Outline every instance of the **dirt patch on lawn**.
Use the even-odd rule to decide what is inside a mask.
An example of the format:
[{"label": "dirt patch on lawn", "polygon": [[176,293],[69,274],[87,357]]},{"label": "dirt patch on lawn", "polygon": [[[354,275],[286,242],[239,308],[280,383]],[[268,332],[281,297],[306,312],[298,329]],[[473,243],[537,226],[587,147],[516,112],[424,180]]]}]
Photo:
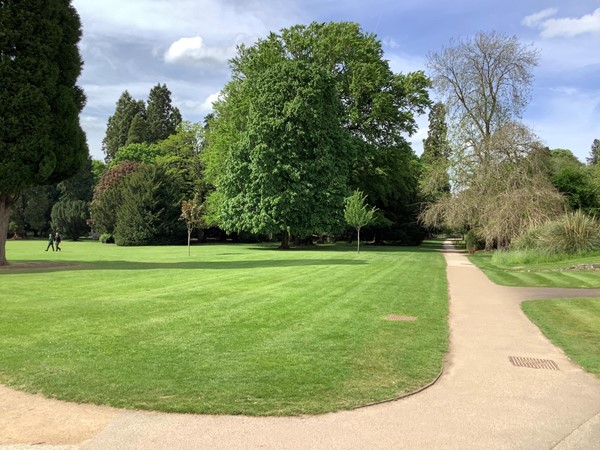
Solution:
[{"label": "dirt patch on lawn", "polygon": [[418,317],[411,316],[392,314],[386,316],[386,320],[395,321],[416,321]]}]

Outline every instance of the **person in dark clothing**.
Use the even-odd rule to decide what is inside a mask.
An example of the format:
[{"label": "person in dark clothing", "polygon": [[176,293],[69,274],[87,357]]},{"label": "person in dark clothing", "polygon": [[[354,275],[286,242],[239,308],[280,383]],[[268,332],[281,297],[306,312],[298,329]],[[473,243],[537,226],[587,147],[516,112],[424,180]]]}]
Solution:
[{"label": "person in dark clothing", "polygon": [[48,251],[49,248],[52,248],[53,251],[55,251],[54,244],[54,239],[52,233],[50,233],[48,239],[48,243],[47,247],[45,251]]},{"label": "person in dark clothing", "polygon": [[55,241],[55,245],[56,251],[61,251],[61,248],[59,247],[62,240],[61,236],[60,236],[59,232],[56,232],[54,240]]}]

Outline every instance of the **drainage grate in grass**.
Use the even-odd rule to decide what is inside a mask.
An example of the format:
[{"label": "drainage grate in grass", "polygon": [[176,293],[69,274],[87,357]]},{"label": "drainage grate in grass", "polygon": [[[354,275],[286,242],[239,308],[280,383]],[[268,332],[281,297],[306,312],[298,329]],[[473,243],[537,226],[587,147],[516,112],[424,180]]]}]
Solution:
[{"label": "drainage grate in grass", "polygon": [[386,319],[392,321],[416,321],[418,317],[410,316],[398,315],[394,314],[386,315]]},{"label": "drainage grate in grass", "polygon": [[525,357],[509,356],[509,360],[514,366],[538,369],[560,370],[558,366],[554,361],[550,360],[534,358]]}]

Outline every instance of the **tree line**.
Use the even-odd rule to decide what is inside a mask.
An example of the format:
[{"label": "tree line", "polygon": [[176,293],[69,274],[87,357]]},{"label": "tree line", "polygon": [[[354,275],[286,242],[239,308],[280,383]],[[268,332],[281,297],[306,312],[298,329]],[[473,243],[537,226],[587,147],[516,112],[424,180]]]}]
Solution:
[{"label": "tree line", "polygon": [[[14,2],[2,2],[0,21],[6,32],[0,36],[0,67],[3,79],[0,108],[3,125],[0,170],[0,263],[5,263],[4,242],[9,232],[41,234],[50,224],[75,239],[91,229],[105,240],[130,245],[182,242],[191,236],[190,225],[248,239],[279,239],[283,248],[292,240],[308,242],[313,235],[340,237],[349,232],[343,215],[351,194],[371,204],[369,224],[363,232],[374,242],[418,244],[428,230],[475,230],[488,247],[506,247],[527,228],[575,208],[593,215],[600,210],[598,178],[599,141],[595,139],[587,166],[580,162],[567,150],[550,150],[519,120],[528,100],[538,51],[519,42],[517,38],[493,32],[451,42],[447,48],[428,56],[429,77],[423,72],[393,73],[384,57],[381,42],[354,22],[300,24],[270,34],[250,46],[241,46],[230,63],[232,76],[203,124],[184,122],[164,83],[151,88],[147,101],[135,100],[126,90],[117,101],[114,113],[108,120],[103,146],[105,162],[91,161],[78,116],[86,99],[75,83],[83,65],[76,46],[81,34],[79,18],[70,3],[53,0],[30,10]],[[415,116],[429,112],[429,133],[419,158],[406,139],[417,131]],[[32,36],[26,46],[19,31],[39,21],[49,26],[48,36]],[[429,96],[432,87],[440,101],[434,104]],[[32,63],[42,68],[33,72]]]}]

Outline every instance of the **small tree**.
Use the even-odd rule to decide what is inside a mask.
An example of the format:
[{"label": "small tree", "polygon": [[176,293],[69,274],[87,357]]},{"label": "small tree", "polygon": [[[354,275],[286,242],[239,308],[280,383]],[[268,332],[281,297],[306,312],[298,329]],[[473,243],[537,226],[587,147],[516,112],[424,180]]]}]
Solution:
[{"label": "small tree", "polygon": [[201,200],[200,196],[197,192],[192,199],[183,201],[181,207],[181,213],[180,220],[185,221],[187,227],[188,247],[188,257],[191,253],[191,234],[194,228],[202,229],[205,225],[203,216],[205,205]]},{"label": "small tree", "polygon": [[367,196],[363,196],[363,193],[357,189],[350,197],[346,198],[345,203],[344,217],[348,224],[356,228],[357,232],[357,252],[360,253],[360,230],[362,227],[368,225],[372,220],[377,209],[375,206],[368,210],[368,206],[365,202]]}]

